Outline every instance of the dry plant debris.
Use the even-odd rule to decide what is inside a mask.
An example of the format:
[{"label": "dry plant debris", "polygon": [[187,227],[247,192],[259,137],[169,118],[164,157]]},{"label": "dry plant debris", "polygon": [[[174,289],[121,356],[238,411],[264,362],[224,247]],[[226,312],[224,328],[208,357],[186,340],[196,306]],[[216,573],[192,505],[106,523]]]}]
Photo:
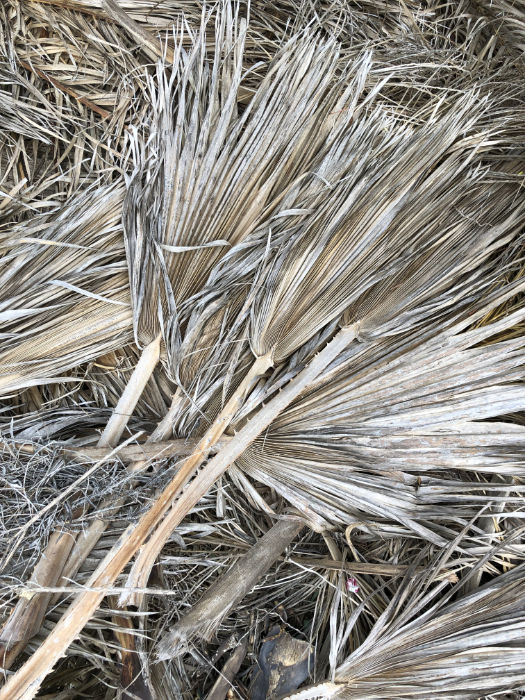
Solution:
[{"label": "dry plant debris", "polygon": [[99,698],[182,700],[352,698],[363,700],[517,700],[525,695],[525,196],[525,8],[519,0],[251,0],[4,0],[0,8],[0,651],[0,700]]}]

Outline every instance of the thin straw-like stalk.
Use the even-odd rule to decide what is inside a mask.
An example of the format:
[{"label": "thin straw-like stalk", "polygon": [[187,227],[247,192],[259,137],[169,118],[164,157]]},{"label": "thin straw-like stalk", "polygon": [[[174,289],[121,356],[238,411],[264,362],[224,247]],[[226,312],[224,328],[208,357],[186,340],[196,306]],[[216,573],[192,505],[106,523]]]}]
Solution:
[{"label": "thin straw-like stalk", "polygon": [[144,348],[138,363],[102,434],[97,446],[102,447],[115,446],[118,442],[140,397],[160,358],[160,348],[161,336],[160,334]]}]

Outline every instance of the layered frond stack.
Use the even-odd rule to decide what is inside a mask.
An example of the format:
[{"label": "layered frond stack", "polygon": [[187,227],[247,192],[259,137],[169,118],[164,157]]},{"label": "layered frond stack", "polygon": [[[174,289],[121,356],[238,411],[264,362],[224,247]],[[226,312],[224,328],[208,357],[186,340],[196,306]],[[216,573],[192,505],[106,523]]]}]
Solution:
[{"label": "layered frond stack", "polygon": [[524,73],[525,12],[513,0],[397,1],[223,0],[210,4],[194,0],[5,0],[0,9],[0,554],[0,665],[3,670],[0,700],[34,698],[244,698],[467,699],[525,698],[524,575],[525,450]]}]

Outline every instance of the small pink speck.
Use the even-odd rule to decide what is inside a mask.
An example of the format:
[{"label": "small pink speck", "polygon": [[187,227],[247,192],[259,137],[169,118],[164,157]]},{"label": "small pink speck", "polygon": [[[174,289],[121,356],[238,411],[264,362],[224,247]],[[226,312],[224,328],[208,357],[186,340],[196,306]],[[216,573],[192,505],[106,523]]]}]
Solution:
[{"label": "small pink speck", "polygon": [[346,582],[346,588],[347,592],[351,593],[355,593],[359,592],[359,586],[357,580],[353,577],[347,577]]}]

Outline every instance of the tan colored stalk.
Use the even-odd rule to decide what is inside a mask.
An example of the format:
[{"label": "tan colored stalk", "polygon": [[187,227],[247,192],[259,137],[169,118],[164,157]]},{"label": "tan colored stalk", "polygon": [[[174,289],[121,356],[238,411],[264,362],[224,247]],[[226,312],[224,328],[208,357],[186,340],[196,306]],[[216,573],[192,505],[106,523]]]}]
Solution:
[{"label": "tan colored stalk", "polygon": [[227,572],[212,583],[203,596],[187,613],[182,616],[160,642],[158,656],[159,660],[171,659],[187,649],[188,644],[198,637],[209,641],[216,631],[217,627],[230,610],[248,594],[305,526],[303,521],[296,519],[284,519],[278,521],[241,557],[235,563]]},{"label": "tan colored stalk", "polygon": [[[41,684],[46,676],[93,615],[105,595],[104,591],[90,590],[99,587],[110,588],[123,569],[159,522],[180,490],[180,477],[178,473],[135,526],[128,527],[89,579],[84,590],[76,597],[46,640],[14,675],[10,677],[0,692],[0,700],[28,700],[37,694]],[[342,329],[326,347],[314,357],[307,367],[293,379],[251,419],[209,463],[206,467],[182,494],[170,512],[168,520],[171,526],[176,527],[189,511],[225,471],[292,401],[300,395],[317,377],[356,337],[357,323]]]},{"label": "tan colored stalk", "polygon": [[[177,475],[179,491],[184,487],[194,473],[208,457],[212,448],[223,435],[245,398],[256,382],[273,364],[273,352],[268,353],[257,358],[244,379],[200,441],[195,450],[183,464]],[[121,605],[139,605],[144,594],[133,591],[138,587],[135,580],[148,580],[151,569],[157,557],[157,545],[143,549],[144,559],[139,555],[137,568],[133,567],[127,585],[130,589],[129,597],[122,593],[120,600]],[[162,548],[163,544],[158,545]]]},{"label": "tan colored stalk", "polygon": [[[22,594],[1,631],[0,636],[0,667],[9,668],[26,644],[39,630],[52,594],[48,593],[39,594],[34,592],[27,591]],[[51,587],[56,585],[61,569],[68,557],[74,542],[74,536],[70,533],[55,531],[51,535],[48,543],[29,580],[29,584],[33,584],[37,587]]]},{"label": "tan colored stalk", "polygon": [[[350,574],[368,574],[376,576],[389,577],[395,577],[404,575],[408,570],[408,565],[399,565],[387,563],[371,563],[355,561],[340,561],[328,558],[298,557],[293,556],[288,561],[306,569],[311,569],[320,568],[338,572],[344,571]],[[440,580],[445,578],[452,583],[457,583],[458,579],[457,574],[448,568],[440,567],[435,579]],[[425,569],[422,567],[414,567],[414,574],[422,573]]]},{"label": "tan colored stalk", "polygon": [[117,23],[125,29],[138,41],[142,48],[146,50],[149,56],[154,60],[165,57],[169,63],[173,63],[174,59],[174,53],[172,49],[167,46],[163,46],[160,40],[155,38],[149,31],[135,21],[113,0],[103,0],[103,7],[110,19]]},{"label": "tan colored stalk", "polygon": [[104,119],[108,119],[113,115],[109,112],[85,97],[79,95],[68,86],[52,77],[47,73],[40,69],[20,59],[20,64],[27,70],[36,73],[41,78],[50,83],[63,92],[69,95],[75,99],[80,103],[96,113]]},{"label": "tan colored stalk", "polygon": [[218,678],[207,696],[206,700],[224,700],[228,697],[233,697],[230,693],[233,681],[239,670],[247,652],[248,644],[247,636],[237,647],[226,661]]},{"label": "tan colored stalk", "polygon": [[[178,439],[168,440],[152,443],[149,438],[146,442],[127,446],[119,451],[118,457],[122,462],[127,464],[133,462],[150,462],[151,460],[176,456],[186,456],[192,452],[197,444],[197,440],[190,440],[183,438]],[[59,451],[66,456],[83,461],[87,460],[98,461],[105,458],[111,452],[111,448],[85,447],[79,447],[77,448],[66,448]],[[23,447],[21,451],[25,451]]]},{"label": "tan colored stalk", "polygon": [[[94,520],[86,531],[80,534],[76,542],[69,558],[62,571],[62,575],[59,581],[59,585],[67,585],[68,581],[74,578],[87,558],[93,550],[109,525],[111,513],[116,513],[125,502],[125,498],[120,498],[115,502],[108,499],[100,505],[102,509],[111,508],[104,519],[98,518]],[[127,688],[130,684],[132,691],[136,684],[140,689],[143,682],[140,660],[135,651],[135,639],[133,634],[126,633],[121,639],[117,630],[115,635],[121,646],[121,661],[122,665],[121,682],[122,687]],[[178,390],[174,395],[169,411],[148,438],[145,444],[150,444],[163,439],[171,433],[173,418],[181,403],[181,394]],[[137,461],[132,461],[127,467],[128,472],[135,473],[145,468],[149,464],[149,459]],[[134,626],[129,618],[118,616],[113,616],[113,621],[118,625],[129,624],[131,630]],[[60,594],[55,594],[53,601],[60,599]]]},{"label": "tan colored stalk", "polygon": [[[190,439],[182,438],[152,442],[153,433],[146,442],[129,445],[119,450],[118,457],[124,463],[149,463],[153,460],[162,458],[187,456],[195,450],[197,445],[197,439]],[[113,450],[109,448],[89,447],[81,447],[75,448],[65,447],[58,449],[58,453],[66,457],[84,462],[88,460],[95,462],[103,460],[110,455]],[[32,443],[26,443],[8,440],[8,442],[0,442],[0,452],[10,452],[14,449],[23,454],[32,455],[42,449],[41,445],[36,446]],[[224,435],[214,447],[215,451],[230,439]],[[132,471],[136,471],[135,465]]]},{"label": "tan colored stalk", "polygon": [[97,447],[116,446],[135,408],[138,401],[160,358],[160,350],[161,336],[160,334],[144,348],[137,364],[117,404],[98,442]]}]

